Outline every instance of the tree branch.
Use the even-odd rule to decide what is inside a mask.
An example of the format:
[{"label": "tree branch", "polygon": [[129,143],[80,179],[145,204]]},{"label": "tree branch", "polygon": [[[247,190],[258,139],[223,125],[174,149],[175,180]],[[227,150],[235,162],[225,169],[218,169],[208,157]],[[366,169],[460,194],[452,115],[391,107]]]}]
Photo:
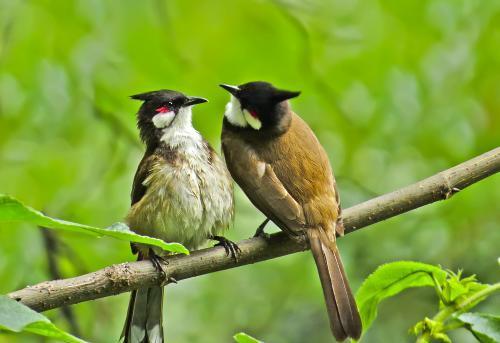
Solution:
[{"label": "tree branch", "polygon": [[[500,147],[482,155],[402,189],[378,197],[344,210],[343,212],[346,234],[361,228],[439,200],[444,200],[468,186],[500,171]],[[48,281],[10,293],[8,296],[19,301],[37,311],[42,311],[130,291],[138,288],[161,284],[162,279],[149,261],[140,261],[109,266],[98,271],[69,279]],[[190,255],[175,255],[167,258],[164,267],[168,277],[180,280],[270,259],[309,249],[305,239],[294,241],[281,232],[272,235],[268,240],[261,238],[251,238],[238,243],[242,252],[237,261],[227,257],[222,247],[217,247],[195,251]]]}]

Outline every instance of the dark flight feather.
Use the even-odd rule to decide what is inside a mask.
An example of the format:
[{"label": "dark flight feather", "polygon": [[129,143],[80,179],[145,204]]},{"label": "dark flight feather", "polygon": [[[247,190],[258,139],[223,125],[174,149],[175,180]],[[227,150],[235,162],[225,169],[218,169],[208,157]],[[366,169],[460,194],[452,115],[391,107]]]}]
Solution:
[{"label": "dark flight feather", "polygon": [[147,187],[143,184],[144,180],[148,177],[152,163],[154,162],[155,156],[150,153],[146,151],[136,171],[133,182],[131,196],[131,205],[133,205],[141,200],[147,191]]},{"label": "dark flight feather", "polygon": [[238,146],[233,150],[239,141],[232,141],[230,145],[233,149],[228,149],[229,145],[223,144],[223,151],[227,161],[232,161],[227,166],[235,181],[240,185],[251,201],[255,206],[287,233],[293,236],[297,236],[297,231],[301,231],[305,225],[305,221],[301,206],[289,194],[274,172],[271,166],[266,163],[255,158],[251,158],[246,154],[238,153],[234,154],[230,151],[240,151]]}]

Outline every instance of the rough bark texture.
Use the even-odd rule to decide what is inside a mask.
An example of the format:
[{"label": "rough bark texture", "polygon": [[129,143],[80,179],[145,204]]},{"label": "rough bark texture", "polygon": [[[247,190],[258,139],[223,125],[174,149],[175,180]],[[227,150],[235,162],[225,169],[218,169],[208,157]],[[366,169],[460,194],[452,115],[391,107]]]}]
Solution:
[{"label": "rough bark texture", "polygon": [[[361,228],[439,200],[444,200],[468,186],[500,171],[500,147],[482,155],[402,189],[378,197],[344,210],[343,214],[346,234]],[[165,283],[149,261],[139,261],[110,266],[92,273],[68,279],[48,281],[10,293],[8,296],[19,301],[37,311],[42,311],[130,291],[139,288]],[[289,238],[283,233],[272,234],[270,239],[253,238],[238,242],[242,252],[237,261],[227,257],[223,248],[219,247],[200,250],[187,255],[176,255],[168,258],[164,266],[167,276],[178,281],[184,279],[274,258],[308,249],[308,244],[304,239],[296,241]]]}]

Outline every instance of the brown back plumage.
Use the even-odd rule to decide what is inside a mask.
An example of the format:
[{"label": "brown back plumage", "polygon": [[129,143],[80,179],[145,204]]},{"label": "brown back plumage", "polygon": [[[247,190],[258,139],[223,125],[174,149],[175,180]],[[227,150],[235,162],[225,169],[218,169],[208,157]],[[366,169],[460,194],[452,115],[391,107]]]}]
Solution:
[{"label": "brown back plumage", "polygon": [[309,126],[298,116],[290,111],[289,127],[284,133],[277,135],[260,131],[238,129],[225,121],[222,136],[223,149],[228,168],[234,178],[255,206],[284,231],[293,234],[306,231],[319,274],[328,311],[332,331],[337,340],[343,340],[348,337],[359,338],[362,330],[361,322],[355,302],[345,274],[335,242],[336,233],[343,234],[343,227],[340,218],[340,205],[332,170],[326,153]]}]

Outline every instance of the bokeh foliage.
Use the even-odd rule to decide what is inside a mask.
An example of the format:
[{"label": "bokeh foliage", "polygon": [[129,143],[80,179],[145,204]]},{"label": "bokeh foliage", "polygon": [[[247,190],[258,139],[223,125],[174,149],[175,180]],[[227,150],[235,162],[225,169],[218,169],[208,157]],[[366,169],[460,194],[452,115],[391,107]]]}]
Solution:
[{"label": "bokeh foliage", "polygon": [[[121,220],[127,211],[132,177],[143,150],[136,131],[134,114],[139,104],[126,98],[130,94],[167,87],[211,99],[194,110],[195,126],[217,147],[226,93],[216,86],[220,82],[237,84],[262,79],[303,93],[293,103],[294,109],[308,121],[328,151],[337,176],[344,207],[400,187],[498,146],[500,134],[500,2],[496,0],[416,0],[396,1],[304,0],[268,1],[246,0],[194,1],[0,0],[0,190],[54,217],[102,227]],[[193,279],[168,288],[166,295],[166,330],[171,342],[228,342],[236,332],[243,331],[267,342],[325,342],[331,340],[320,288],[310,255],[298,255]],[[338,242],[354,289],[381,263],[402,259],[421,261],[477,274],[484,283],[498,280],[497,254],[500,237],[500,179],[494,175],[451,199],[354,233]],[[0,226],[0,294],[50,278],[41,233],[23,225]],[[411,340],[406,330],[424,316],[436,312],[432,292],[414,289],[384,303],[367,337],[372,342]],[[63,243],[58,251],[63,274],[68,277],[133,258],[126,243],[107,238],[97,239],[69,233],[59,235]],[[126,312],[127,294],[74,306],[83,339],[99,342],[116,341]],[[263,218],[237,190],[237,217],[229,238],[248,238]],[[0,336],[0,342],[35,341],[31,336]],[[59,311],[47,313],[57,326],[68,328]],[[499,301],[484,304],[484,312],[498,313]],[[454,335],[455,342],[469,342],[470,336],[464,331]]]}]

